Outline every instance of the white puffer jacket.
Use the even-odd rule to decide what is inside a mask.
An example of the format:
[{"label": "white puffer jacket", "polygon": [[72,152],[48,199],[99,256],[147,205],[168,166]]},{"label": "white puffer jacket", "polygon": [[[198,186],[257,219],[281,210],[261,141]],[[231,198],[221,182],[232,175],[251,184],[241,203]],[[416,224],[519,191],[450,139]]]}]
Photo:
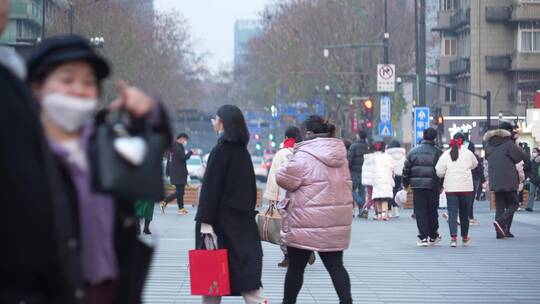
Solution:
[{"label": "white puffer jacket", "polygon": [[394,162],[394,175],[397,176],[402,176],[403,174],[403,170],[406,158],[406,152],[405,148],[397,147],[393,148],[386,149],[386,153],[389,154],[392,158]]},{"label": "white puffer jacket", "polygon": [[391,156],[385,153],[379,152],[374,152],[372,155],[372,160],[373,166],[371,167],[373,173],[372,184],[373,188],[372,197],[374,199],[385,199],[383,198],[391,199],[393,198],[394,178],[394,162]]},{"label": "white puffer jacket", "polygon": [[445,192],[472,192],[474,187],[471,170],[473,170],[478,164],[477,158],[475,156],[468,148],[463,145],[459,151],[458,157],[456,161],[452,161],[450,154],[451,149],[446,150],[442,155],[437,163],[435,168],[438,176],[444,179],[444,185],[443,185]]}]

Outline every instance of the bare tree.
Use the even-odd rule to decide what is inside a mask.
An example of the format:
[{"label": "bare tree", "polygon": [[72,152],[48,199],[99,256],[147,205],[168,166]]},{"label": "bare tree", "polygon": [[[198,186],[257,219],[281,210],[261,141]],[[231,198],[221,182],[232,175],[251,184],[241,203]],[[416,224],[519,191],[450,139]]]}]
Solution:
[{"label": "bare tree", "polygon": [[[100,50],[113,66],[114,77],[125,79],[128,83],[139,86],[154,94],[161,96],[166,103],[173,108],[184,106],[195,106],[203,97],[203,92],[201,86],[201,79],[207,75],[204,56],[195,53],[187,22],[179,13],[174,11],[166,13],[155,12],[147,7],[142,0],[124,1],[106,0],[96,1],[72,0],[74,15],[73,25],[75,33],[88,37],[100,36],[105,38],[105,46]],[[69,33],[69,15],[68,8],[57,7],[50,11],[48,20],[49,34]],[[105,84],[104,96],[106,100],[110,100],[115,94],[113,85],[111,80]]]}]

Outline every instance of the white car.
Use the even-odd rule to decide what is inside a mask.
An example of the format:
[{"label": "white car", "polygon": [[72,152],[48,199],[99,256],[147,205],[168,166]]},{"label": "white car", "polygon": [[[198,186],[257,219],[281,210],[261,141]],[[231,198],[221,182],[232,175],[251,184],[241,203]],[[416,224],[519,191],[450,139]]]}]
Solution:
[{"label": "white car", "polygon": [[266,182],[268,175],[269,168],[267,163],[263,157],[259,157],[253,156],[252,161],[255,173],[256,179],[261,181]]},{"label": "white car", "polygon": [[206,166],[203,162],[201,156],[197,155],[192,155],[190,159],[188,160],[187,161],[187,168],[189,176],[191,179],[195,179],[202,180],[203,177],[205,172]]}]

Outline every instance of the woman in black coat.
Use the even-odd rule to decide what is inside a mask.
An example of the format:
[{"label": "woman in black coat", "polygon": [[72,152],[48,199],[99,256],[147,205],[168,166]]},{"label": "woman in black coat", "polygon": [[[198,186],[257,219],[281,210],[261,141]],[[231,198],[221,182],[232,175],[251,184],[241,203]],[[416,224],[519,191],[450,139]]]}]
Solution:
[{"label": "woman in black coat", "polygon": [[[207,167],[203,181],[199,205],[196,217],[196,230],[197,248],[201,243],[201,234],[217,234],[218,247],[228,249],[231,292],[236,295],[241,294],[247,303],[260,303],[264,301],[261,278],[262,272],[262,246],[255,219],[256,195],[256,181],[251,157],[246,147],[249,140],[249,135],[244,118],[241,112],[236,106],[224,105],[218,111],[216,117],[213,121],[215,131],[222,134],[217,144],[210,154]],[[203,297],[203,303],[219,303],[221,298],[211,297]]]}]

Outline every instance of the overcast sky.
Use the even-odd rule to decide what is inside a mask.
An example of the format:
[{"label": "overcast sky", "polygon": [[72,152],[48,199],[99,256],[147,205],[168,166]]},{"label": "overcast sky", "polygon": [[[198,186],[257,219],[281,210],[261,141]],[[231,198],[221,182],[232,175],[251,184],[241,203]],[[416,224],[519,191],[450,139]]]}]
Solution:
[{"label": "overcast sky", "polygon": [[215,72],[223,65],[232,66],[234,49],[234,22],[238,19],[253,19],[258,17],[258,13],[263,10],[267,0],[154,0],[156,9],[163,11],[174,9],[178,10],[183,16],[187,18],[192,30],[191,32],[199,50],[210,52],[208,63],[211,70]]}]

